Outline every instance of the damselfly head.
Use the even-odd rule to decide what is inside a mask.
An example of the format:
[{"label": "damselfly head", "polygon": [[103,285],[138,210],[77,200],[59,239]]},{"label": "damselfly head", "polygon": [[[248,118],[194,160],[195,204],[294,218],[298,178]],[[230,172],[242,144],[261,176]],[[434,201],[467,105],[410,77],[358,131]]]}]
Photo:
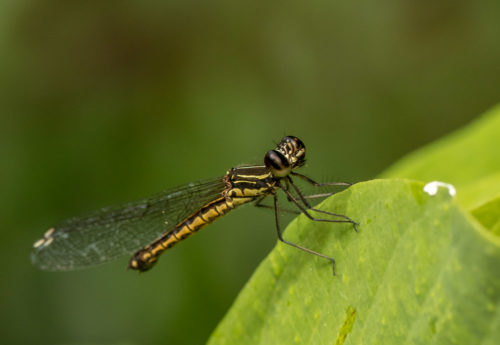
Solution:
[{"label": "damselfly head", "polygon": [[285,177],[295,168],[299,167],[305,164],[305,155],[306,151],[305,146],[301,140],[293,136],[285,136],[275,149],[267,152],[264,159],[264,163],[274,176],[279,177]]}]

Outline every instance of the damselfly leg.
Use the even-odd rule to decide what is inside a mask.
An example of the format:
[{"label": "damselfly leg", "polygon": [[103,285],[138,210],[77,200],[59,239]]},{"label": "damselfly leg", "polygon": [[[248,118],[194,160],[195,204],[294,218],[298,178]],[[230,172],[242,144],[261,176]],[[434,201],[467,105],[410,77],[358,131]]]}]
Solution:
[{"label": "damselfly leg", "polygon": [[278,195],[274,193],[274,197],[275,219],[278,239],[282,242],[286,244],[309,253],[320,257],[328,260],[332,263],[333,275],[335,275],[335,259],[333,258],[310,249],[284,239],[282,235],[282,231],[281,230],[279,221],[278,204]]},{"label": "damselfly leg", "polygon": [[[278,206],[278,196],[276,192],[273,196],[274,200],[274,207],[260,204],[263,199],[260,199],[255,206],[269,208],[274,208],[275,212],[275,216],[278,238],[281,242],[306,252],[328,260],[332,263],[333,269],[333,273],[335,276],[335,260],[331,257],[302,246],[296,243],[284,239],[279,222],[279,212],[302,213],[313,221],[337,223],[350,223],[356,232],[359,224],[350,218],[344,215],[330,212],[314,208],[312,206],[307,200],[307,196],[303,195],[290,176],[286,176],[283,180],[278,182],[277,187],[282,190],[286,194],[288,201],[296,205],[300,211],[289,210],[283,209]],[[296,175],[301,177],[315,186],[321,186],[336,185],[349,186],[352,184],[342,183],[330,183],[320,184],[315,182],[311,179],[303,175]],[[342,219],[333,219],[319,218],[312,215],[311,212],[317,212]],[[314,194],[312,198],[332,195],[331,194],[333,193]],[[292,193],[292,189],[296,194]]]},{"label": "damselfly leg", "polygon": [[319,183],[304,175],[293,171],[290,174],[294,176],[296,176],[303,179],[314,186],[318,187],[327,186],[349,186],[353,185],[352,183],[344,182],[331,182]]},{"label": "damselfly leg", "polygon": [[[290,176],[287,176],[285,181],[287,185],[287,189],[283,189],[289,198],[290,201],[294,202],[305,215],[312,220],[321,221],[327,221],[341,223],[351,223],[353,227],[356,232],[358,231],[357,227],[359,224],[347,216],[345,215],[330,212],[313,208],[295,184]],[[308,211],[312,211],[329,215],[336,217],[342,218],[345,220],[328,220],[314,219],[306,212]],[[288,184],[291,185],[307,210],[307,211],[304,208],[291,194],[289,190]],[[311,181],[313,181],[303,175],[299,175],[306,178]],[[322,186],[316,183],[315,186]],[[333,185],[331,184],[322,184],[325,185]]]}]

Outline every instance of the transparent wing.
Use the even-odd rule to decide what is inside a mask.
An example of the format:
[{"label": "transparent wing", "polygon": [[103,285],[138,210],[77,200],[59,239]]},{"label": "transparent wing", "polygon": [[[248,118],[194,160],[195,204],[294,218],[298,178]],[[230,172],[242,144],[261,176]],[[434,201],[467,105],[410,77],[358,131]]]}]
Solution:
[{"label": "transparent wing", "polygon": [[35,242],[31,257],[33,263],[42,269],[51,271],[70,270],[77,269],[99,264],[113,260],[125,254],[130,254],[150,243],[174,227],[177,223],[191,214],[208,202],[219,197],[226,186],[221,178],[197,182],[173,189],[164,191],[148,198],[118,206],[104,208],[83,217],[71,218],[57,225],[46,232],[43,238]]}]

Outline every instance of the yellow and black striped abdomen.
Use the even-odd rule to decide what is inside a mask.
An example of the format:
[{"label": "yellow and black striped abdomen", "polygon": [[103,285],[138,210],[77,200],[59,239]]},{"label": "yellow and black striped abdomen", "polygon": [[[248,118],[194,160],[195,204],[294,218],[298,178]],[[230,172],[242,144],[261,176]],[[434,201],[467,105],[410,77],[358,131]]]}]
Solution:
[{"label": "yellow and black striped abdomen", "polygon": [[251,197],[229,198],[220,197],[206,205],[195,213],[191,215],[181,222],[174,228],[157,240],[136,253],[130,261],[129,268],[136,269],[142,271],[146,271],[150,269],[158,259],[159,255],[176,244],[207,225],[213,222],[239,205],[253,201],[255,198]]}]

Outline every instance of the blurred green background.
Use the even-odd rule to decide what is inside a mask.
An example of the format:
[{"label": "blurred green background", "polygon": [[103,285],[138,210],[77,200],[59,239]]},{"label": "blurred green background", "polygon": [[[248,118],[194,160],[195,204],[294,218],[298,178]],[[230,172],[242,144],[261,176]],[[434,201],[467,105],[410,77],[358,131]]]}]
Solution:
[{"label": "blurred green background", "polygon": [[285,133],[299,136],[308,147],[308,166],[302,171],[320,180],[360,181],[372,178],[402,155],[467,123],[500,100],[500,1],[291,1],[285,2],[235,1],[24,1],[0,3],[0,131],[1,231],[0,344],[199,344],[205,341],[254,270],[276,242],[272,212],[248,207],[237,210],[164,255],[153,271],[141,275],[124,271],[129,258],[88,270],[64,273],[46,273],[31,266],[29,259],[30,246],[55,222],[107,205],[133,200],[169,187],[224,174],[229,167],[244,163],[262,162],[263,156]]}]

